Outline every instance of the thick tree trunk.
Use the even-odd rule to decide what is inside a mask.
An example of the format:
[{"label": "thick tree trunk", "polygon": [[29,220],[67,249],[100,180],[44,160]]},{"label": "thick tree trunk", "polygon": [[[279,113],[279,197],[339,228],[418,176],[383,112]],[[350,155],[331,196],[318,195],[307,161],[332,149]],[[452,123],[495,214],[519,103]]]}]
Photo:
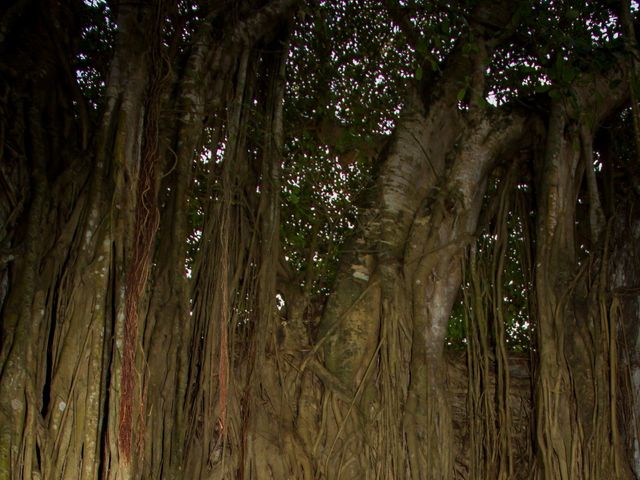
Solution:
[{"label": "thick tree trunk", "polygon": [[[209,17],[195,37],[184,74],[178,73],[169,89],[159,49],[164,48],[162,3],[117,4],[117,36],[100,119],[92,133],[72,71],[66,71],[73,51],[56,50],[64,26],[54,20],[65,17],[57,10],[26,23],[33,24],[34,39],[25,43],[27,51],[35,41],[47,46],[42,54],[43,75],[27,75],[6,86],[11,94],[2,106],[14,111],[15,127],[1,147],[15,154],[16,171],[28,178],[28,195],[24,195],[24,232],[1,232],[3,249],[13,242],[24,245],[7,270],[2,262],[2,340],[0,366],[0,478],[182,478],[189,429],[188,366],[192,332],[187,281],[184,274],[187,230],[186,208],[192,163],[202,137],[206,106],[214,110],[224,107],[241,51],[247,51],[289,13],[294,0],[269,2],[226,25],[221,37],[211,35],[215,20]],[[161,248],[152,267],[158,207],[156,196],[162,166],[172,173],[164,183]],[[13,199],[2,196],[3,220],[17,215],[6,208]],[[21,64],[20,51],[10,58],[18,72],[32,68]],[[146,293],[148,270],[154,267],[152,290]],[[177,111],[183,115],[176,121],[159,115]],[[3,32],[21,36],[12,25],[3,25]],[[19,21],[27,10],[18,8],[13,11]],[[164,132],[170,143],[161,143],[158,132]],[[53,86],[58,96],[45,95]],[[212,8],[212,16],[226,14]]]},{"label": "thick tree trunk", "polygon": [[[612,250],[610,258],[609,275],[612,296],[610,310],[611,322],[617,333],[617,341],[619,390],[621,399],[619,413],[620,431],[626,446],[627,458],[631,458],[631,466],[636,478],[640,477],[640,303],[638,288],[640,281],[640,259],[638,249],[640,238],[640,223],[635,202],[636,196],[622,200],[622,208],[618,208],[611,224],[611,240]],[[634,178],[632,187],[637,193],[638,189],[637,178]],[[636,162],[633,157],[630,162]]]},{"label": "thick tree trunk", "polygon": [[[624,454],[617,418],[617,347],[608,302],[605,296],[607,245],[596,220],[602,215],[597,187],[589,177],[593,165],[592,146],[593,127],[586,129],[579,124],[587,119],[591,126],[596,125],[618,105],[619,99],[614,92],[593,95],[593,89],[608,88],[609,81],[591,80],[585,90],[576,92],[582,118],[558,101],[553,104],[547,129],[544,158],[537,190],[538,210],[536,241],[536,275],[535,280],[539,367],[536,385],[536,429],[538,452],[538,477],[552,479],[599,478],[614,474],[618,478],[631,478],[629,467],[623,460]],[[591,210],[591,254],[586,256],[576,238],[576,211],[586,171],[587,195]]]},{"label": "thick tree trunk", "polygon": [[[458,110],[455,90],[446,90],[424,112],[415,99],[407,109],[394,134],[394,139],[385,158],[378,183],[379,201],[367,214],[368,219],[354,246],[355,253],[344,260],[334,293],[330,298],[321,325],[320,342],[326,342],[325,364],[351,399],[372,426],[378,410],[387,415],[395,438],[406,438],[406,450],[389,449],[387,455],[400,455],[389,460],[388,471],[398,478],[450,478],[453,474],[454,450],[445,383],[443,349],[447,322],[460,285],[462,260],[466,247],[473,239],[488,175],[496,159],[510,152],[522,135],[523,120],[515,116],[492,115],[475,108],[466,114]],[[386,375],[387,381],[397,389],[396,399],[368,384],[377,375]],[[347,455],[369,446],[352,439],[362,434],[372,442],[373,432],[352,427],[349,431],[353,444]],[[362,456],[351,464],[352,475],[363,475],[371,461]],[[385,444],[379,437],[371,450],[380,451]],[[475,62],[462,55],[459,60],[473,68]],[[397,423],[398,409],[404,412],[402,424]],[[374,368],[391,368],[388,372],[373,373]],[[452,72],[462,68],[459,64],[452,63]],[[402,358],[401,350],[412,352]],[[401,337],[410,334],[409,342]]]},{"label": "thick tree trunk", "polygon": [[[2,402],[3,425],[14,425],[2,438],[2,451],[10,452],[2,469],[3,475],[30,477],[39,474],[48,477],[96,478],[103,439],[108,431],[111,472],[117,473],[121,446],[117,444],[117,417],[120,386],[114,383],[118,380],[120,350],[111,355],[112,341],[121,346],[123,339],[125,269],[131,246],[129,236],[142,148],[141,141],[147,62],[145,49],[130,47],[146,45],[144,39],[138,36],[147,26],[151,11],[142,7],[122,7],[118,21],[121,26],[118,54],[114,58],[106,101],[106,111],[96,141],[96,153],[87,187],[80,196],[47,198],[48,179],[45,172],[51,161],[49,139],[45,137],[38,107],[33,105],[27,118],[32,136],[35,190],[29,214],[31,229],[24,243],[27,251],[25,267],[19,275],[26,284],[10,288],[4,315],[15,316],[15,322],[5,322],[4,327],[14,324],[15,332],[3,337]],[[53,241],[59,217],[65,222],[55,247],[47,252],[45,242]],[[32,338],[41,339],[36,346]]]}]

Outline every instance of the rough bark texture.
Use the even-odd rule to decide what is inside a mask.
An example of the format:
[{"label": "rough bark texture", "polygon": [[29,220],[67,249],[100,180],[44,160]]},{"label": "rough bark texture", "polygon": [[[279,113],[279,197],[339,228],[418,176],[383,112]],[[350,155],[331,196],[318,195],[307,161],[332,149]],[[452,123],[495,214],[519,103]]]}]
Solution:
[{"label": "rough bark texture", "polygon": [[640,231],[636,209],[633,201],[628,201],[620,208],[611,224],[612,234],[612,249],[609,272],[612,295],[610,315],[617,335],[619,356],[618,364],[619,386],[622,397],[630,399],[621,405],[619,417],[620,429],[633,472],[636,477],[640,476],[640,447],[638,417],[640,409],[640,371],[638,353],[638,344],[640,309],[639,298],[637,294],[637,288],[640,283],[640,272],[638,268],[638,242]]},{"label": "rough bark texture", "polygon": [[[12,176],[13,196],[3,197],[3,247],[12,250],[21,245],[8,268],[3,259],[0,437],[0,478],[183,478],[188,411],[188,360],[191,338],[188,285],[185,278],[186,205],[192,165],[204,132],[205,108],[222,108],[242,51],[259,41],[295,2],[272,2],[261,9],[245,9],[245,17],[228,22],[220,38],[211,33],[222,12],[214,10],[194,36],[195,40],[183,54],[187,68],[172,77],[158,48],[162,38],[162,18],[169,10],[161,1],[114,5],[118,29],[100,118],[90,118],[65,54],[73,54],[65,28],[74,29],[63,7],[33,1],[17,3],[2,14],[5,96],[3,130],[3,166]],[[166,110],[182,112],[178,118],[161,117]],[[30,18],[30,8],[44,11],[42,18]],[[163,179],[160,202],[156,201],[161,175]],[[32,57],[32,52],[43,52],[26,63],[21,56]],[[158,243],[154,241],[158,220],[161,234]],[[147,282],[147,273],[153,267],[153,281]]]},{"label": "rough bark texture", "polygon": [[[619,102],[615,95],[592,95],[602,84],[596,79],[588,82],[585,93],[575,90],[582,119],[573,111],[558,103],[552,105],[546,133],[546,142],[538,189],[538,213],[536,237],[536,281],[539,368],[536,389],[538,468],[539,478],[597,478],[614,472],[617,478],[630,478],[629,465],[621,461],[624,455],[617,418],[617,360],[614,318],[610,314],[607,300],[601,296],[607,281],[603,261],[597,256],[590,257],[581,267],[576,236],[576,212],[584,171],[592,168],[592,162],[584,163],[584,152],[591,148],[590,143],[580,148],[580,122],[587,117],[591,125],[598,125]],[[595,224],[591,240],[593,250],[603,249],[606,258],[608,245]],[[599,198],[588,198],[592,208],[599,206]],[[610,439],[606,442],[600,441],[604,436]]]}]

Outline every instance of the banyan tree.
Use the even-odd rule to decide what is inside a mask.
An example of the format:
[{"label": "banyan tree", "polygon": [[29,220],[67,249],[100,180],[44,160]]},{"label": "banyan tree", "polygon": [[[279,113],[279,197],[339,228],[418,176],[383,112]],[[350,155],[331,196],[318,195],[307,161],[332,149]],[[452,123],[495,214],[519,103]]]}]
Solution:
[{"label": "banyan tree", "polygon": [[627,479],[640,478],[640,141],[638,3],[625,0],[306,0],[6,0],[0,8],[0,479]]}]

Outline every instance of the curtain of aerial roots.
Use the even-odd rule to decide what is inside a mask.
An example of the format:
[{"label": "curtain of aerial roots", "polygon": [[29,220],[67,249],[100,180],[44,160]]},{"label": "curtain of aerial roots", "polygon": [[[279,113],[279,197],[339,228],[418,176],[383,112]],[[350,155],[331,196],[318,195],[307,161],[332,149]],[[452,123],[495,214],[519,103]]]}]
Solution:
[{"label": "curtain of aerial roots", "polygon": [[[247,49],[242,55],[236,73],[236,88],[228,110],[221,176],[212,178],[214,195],[207,208],[203,236],[194,269],[193,306],[194,334],[192,338],[188,400],[191,421],[187,435],[187,478],[260,478],[269,471],[278,472],[281,466],[278,452],[264,451],[266,445],[278,445],[277,431],[260,419],[265,406],[260,399],[262,387],[273,388],[264,377],[268,344],[273,337],[273,318],[275,306],[275,276],[277,269],[279,236],[279,193],[278,180],[282,142],[283,63],[280,49],[274,48],[279,54],[263,63],[268,66],[258,72],[252,69],[260,64]],[[258,107],[253,106],[253,98],[258,99]],[[287,478],[284,470],[277,478]],[[217,141],[210,147],[216,151]]]},{"label": "curtain of aerial roots", "polygon": [[[627,400],[621,404],[620,421],[628,452],[633,452],[633,463],[632,467],[636,477],[640,477],[640,357],[640,352],[637,347],[640,330],[640,297],[638,288],[640,282],[640,223],[635,198],[622,193],[626,198],[618,210],[611,229],[612,247],[609,276],[613,293],[613,298],[610,309],[611,325],[617,327],[620,340],[620,353],[619,372],[621,396]],[[616,138],[612,132],[611,139]]]},{"label": "curtain of aerial roots", "polygon": [[380,354],[379,377],[376,381],[381,408],[381,419],[376,430],[376,440],[375,444],[380,450],[375,467],[376,478],[403,479],[406,474],[406,462],[405,440],[402,425],[398,418],[407,395],[408,384],[405,372],[409,370],[409,359],[411,331],[409,327],[410,319],[406,313],[409,309],[405,291],[398,280],[401,276],[396,272],[387,270],[389,266],[382,267],[382,284],[380,318],[385,319],[380,324]]},{"label": "curtain of aerial roots", "polygon": [[[24,261],[17,262],[16,281],[7,299],[5,328],[13,335],[13,319],[16,314],[15,337],[3,339],[2,377],[0,381],[0,402],[13,402],[5,412],[12,412],[12,419],[6,422],[3,412],[0,442],[0,478],[96,478],[101,462],[105,479],[129,473],[130,426],[138,419],[137,378],[128,377],[132,382],[120,385],[120,354],[125,316],[125,268],[134,257],[137,273],[130,276],[130,305],[134,305],[144,283],[149,248],[155,227],[154,184],[156,150],[155,111],[143,116],[149,85],[148,64],[149,32],[155,24],[152,7],[128,4],[119,9],[117,45],[111,64],[110,82],[105,93],[105,110],[95,136],[95,156],[78,158],[73,136],[57,130],[58,125],[71,124],[61,111],[66,109],[48,94],[50,84],[40,85],[25,112],[25,141],[32,146],[24,158],[29,160],[34,186],[28,214]],[[134,256],[131,238],[137,207],[142,220]],[[69,169],[55,179],[46,168],[57,163]],[[136,340],[126,342],[134,358]],[[52,85],[58,85],[56,75],[45,77]],[[47,231],[45,225],[61,225],[60,230]],[[132,394],[120,397],[122,385]],[[119,407],[124,407],[124,416],[119,418]],[[126,330],[135,338],[135,327]],[[50,106],[39,110],[37,104]]]},{"label": "curtain of aerial roots", "polygon": [[[604,293],[606,278],[607,234],[598,227],[597,218],[601,217],[594,174],[590,131],[576,128],[561,105],[555,104],[552,109],[548,130],[542,177],[538,190],[538,215],[536,257],[536,286],[538,321],[538,345],[539,365],[536,396],[536,430],[538,450],[538,477],[547,479],[606,478],[630,478],[628,468],[621,460],[619,427],[617,419],[617,352],[614,319],[610,314],[610,305]],[[576,236],[583,217],[577,217],[577,201],[584,189],[582,180],[586,177],[589,218],[587,229],[591,253],[580,252]]]},{"label": "curtain of aerial roots", "polygon": [[514,455],[511,437],[511,413],[509,401],[509,368],[505,338],[505,317],[503,301],[504,273],[509,234],[507,218],[514,205],[509,194],[514,190],[516,168],[521,164],[516,161],[502,180],[497,193],[498,209],[493,223],[495,230],[484,234],[470,249],[463,290],[465,330],[467,334],[467,355],[468,377],[467,408],[469,424],[468,478],[494,478],[499,479],[514,478]]}]

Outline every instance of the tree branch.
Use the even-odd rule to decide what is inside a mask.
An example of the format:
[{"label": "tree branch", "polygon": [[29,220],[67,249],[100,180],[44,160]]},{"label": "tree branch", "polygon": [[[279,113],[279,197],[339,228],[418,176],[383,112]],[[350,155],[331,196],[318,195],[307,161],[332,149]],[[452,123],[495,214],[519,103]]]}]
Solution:
[{"label": "tree branch", "polygon": [[254,14],[248,18],[239,22],[233,29],[230,35],[232,42],[246,45],[250,45],[256,40],[266,33],[271,27],[281,19],[298,4],[301,0],[273,0]]}]

